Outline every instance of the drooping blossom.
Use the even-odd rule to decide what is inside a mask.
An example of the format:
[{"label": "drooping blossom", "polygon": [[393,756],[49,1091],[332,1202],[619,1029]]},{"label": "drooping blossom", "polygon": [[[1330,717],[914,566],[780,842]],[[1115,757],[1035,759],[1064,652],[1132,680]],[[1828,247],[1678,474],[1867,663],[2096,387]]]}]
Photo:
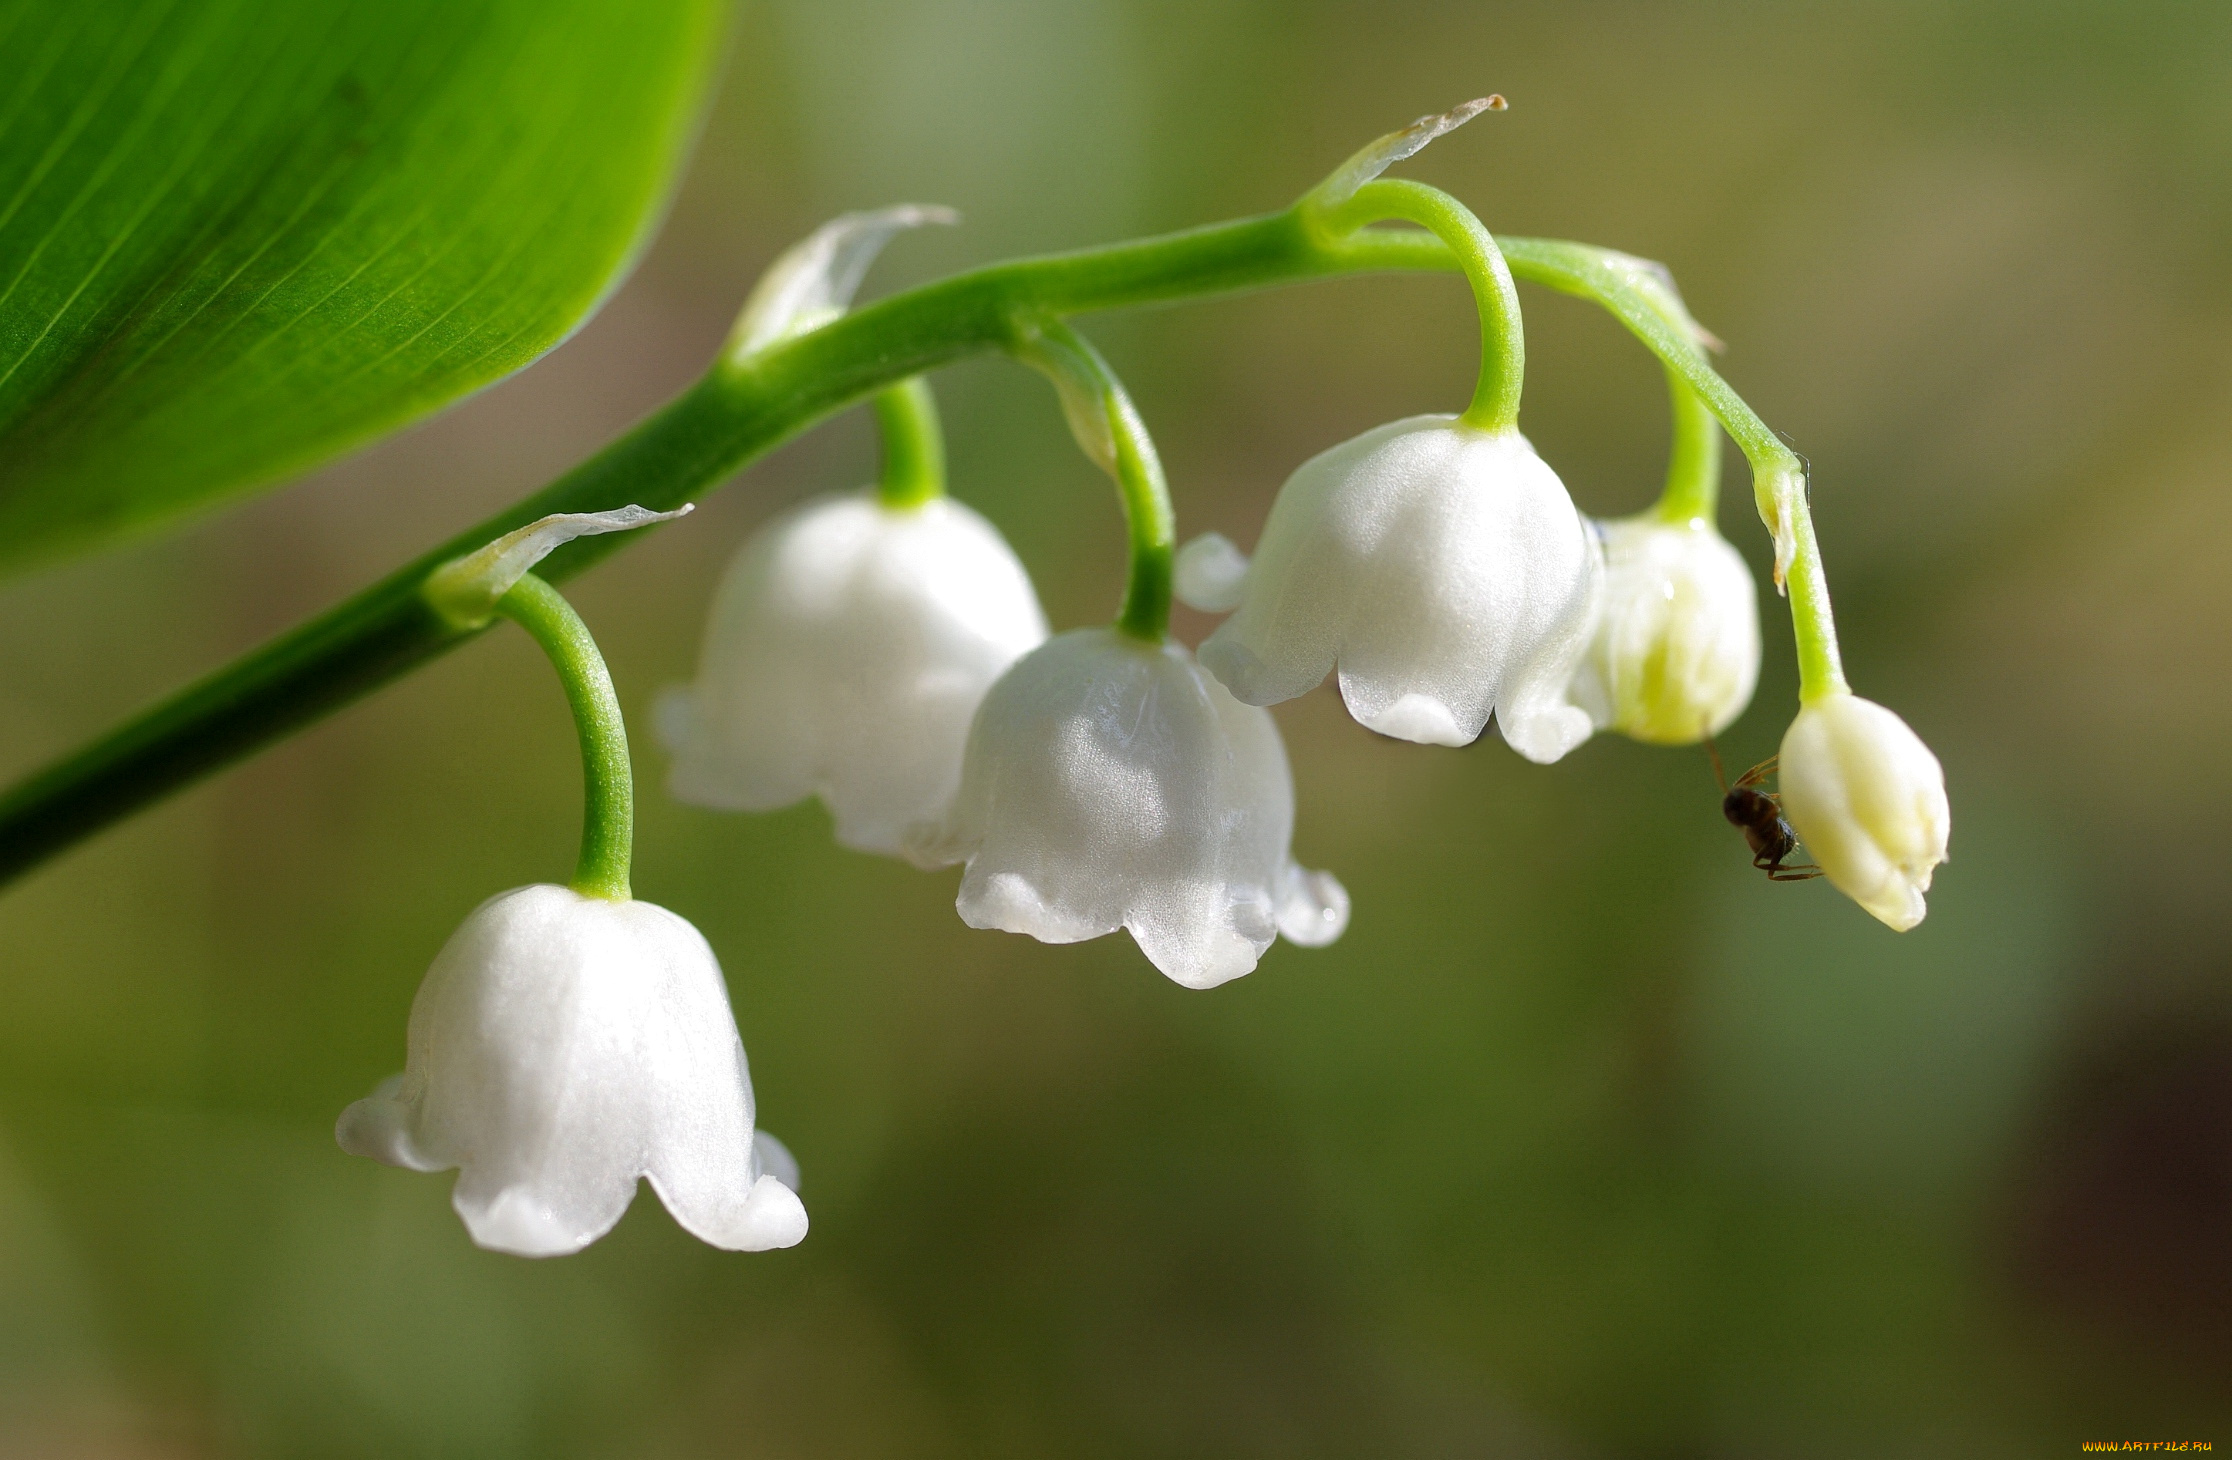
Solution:
[{"label": "drooping blossom", "polygon": [[1464,745],[1478,737],[1493,714],[1506,741],[1532,760],[1553,762],[1592,733],[1590,716],[1567,699],[1567,687],[1592,630],[1602,572],[1598,547],[1558,478],[1516,430],[1482,431],[1449,416],[1418,416],[1383,426],[1323,453],[1301,466],[1281,489],[1245,577],[1238,608],[1201,647],[1201,662],[1243,702],[1264,706],[1305,693],[1334,671],[1351,714],[1370,729],[1423,744]]},{"label": "drooping blossom", "polygon": [[1046,623],[1025,570],[995,528],[968,507],[944,496],[906,507],[884,506],[869,492],[816,497],[760,530],[739,552],[715,596],[695,685],[661,703],[660,730],[675,757],[668,784],[677,799],[731,810],[767,810],[818,794],[831,809],[839,841],[861,850],[899,855],[905,828],[942,812],[958,783],[967,728],[986,690],[1017,658],[1046,639]]},{"label": "drooping blossom", "polygon": [[1348,895],[1330,874],[1302,869],[1290,855],[1294,790],[1283,746],[1269,712],[1236,701],[1177,644],[1151,644],[1109,628],[1061,634],[1019,661],[989,692],[971,729],[960,791],[948,816],[916,833],[914,852],[924,863],[967,863],[956,906],[970,926],[1020,932],[1051,943],[1076,942],[1125,928],[1154,966],[1181,985],[1203,989],[1246,974],[1279,934],[1311,947],[1331,942],[1347,925]]},{"label": "drooping blossom", "polygon": [[1576,668],[1570,698],[1589,713],[1596,726],[1656,745],[1691,744],[1723,730],[1748,705],[1759,674],[1761,647],[1756,587],[1743,559],[1704,518],[1673,524],[1649,514],[1597,524],[1607,565],[1602,605],[1590,646]]},{"label": "drooping blossom", "polygon": [[342,1113],[335,1133],[344,1150],[412,1170],[460,1170],[451,1201],[478,1245],[526,1257],[577,1252],[615,1225],[645,1178],[681,1226],[716,1247],[757,1251],[795,1245],[808,1230],[794,1160],[773,1138],[757,1131],[749,1071],[718,963],[702,936],[681,916],[639,900],[616,901],[544,883],[502,893],[478,907],[437,954],[412,1004],[406,1069]]}]

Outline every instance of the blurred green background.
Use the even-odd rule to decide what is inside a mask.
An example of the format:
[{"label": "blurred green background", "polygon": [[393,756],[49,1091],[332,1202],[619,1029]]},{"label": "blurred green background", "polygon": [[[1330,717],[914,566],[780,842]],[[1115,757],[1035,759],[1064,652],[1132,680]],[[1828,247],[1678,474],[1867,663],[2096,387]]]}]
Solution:
[{"label": "blurred green background", "polygon": [[[738,1257],[687,1239],[649,1197],[587,1254],[536,1264],[472,1249],[435,1179],[344,1157],[332,1119],[401,1061],[409,998],[439,942],[481,898],[570,868],[580,785],[558,687],[523,636],[507,630],[54,864],[0,898],[0,1456],[2032,1456],[2107,1439],[2232,1440],[2232,906],[2226,892],[2232,674],[2232,6],[2197,3],[1307,3],[1285,0],[787,0],[750,8],[676,214],[634,280],[579,337],[520,378],[289,490],[157,539],[0,587],[0,772],[23,771],[540,484],[691,379],[772,253],[836,210],[911,199],[959,206],[967,225],[898,241],[871,292],[981,261],[1275,208],[1373,134],[1493,88],[1513,102],[1409,164],[1506,231],[1582,238],[1667,261],[1749,400],[1807,454],[1855,685],[1903,713],[1945,760],[1958,823],[1925,925],[1893,936],[1824,885],[1769,886],[1721,819],[1705,757],[1601,739],[1545,770],[1488,741],[1459,753],[1374,739],[1324,690],[1279,709],[1298,777],[1298,854],[1347,881],[1356,917],[1331,950],[1274,949],[1256,975],[1209,994],[1177,989],[1118,938],[1059,949],[959,925],[954,880],[837,850],[818,807],[743,819],[672,806],[645,743],[637,889],[703,927],[726,964],[766,1123],[800,1154],[813,1235],[792,1252]],[[1307,455],[1372,425],[1467,398],[1475,327],[1463,287],[1450,277],[1355,280],[1090,323],[1157,429],[1187,533],[1216,527],[1249,544],[1280,480]],[[1114,497],[1071,448],[1043,383],[996,360],[941,374],[957,493],[994,516],[1031,566],[1058,628],[1111,614],[1122,560]],[[869,478],[874,442],[857,411],[757,466],[698,513],[576,584],[646,743],[650,697],[690,671],[707,594],[733,545],[781,503]],[[1530,291],[1527,430],[1590,512],[1632,511],[1655,491],[1666,425],[1655,366],[1604,316]],[[1794,706],[1787,620],[1770,604],[1768,672],[1727,746],[1739,766],[1769,752]],[[1766,546],[1734,464],[1723,526],[1759,567]]]}]

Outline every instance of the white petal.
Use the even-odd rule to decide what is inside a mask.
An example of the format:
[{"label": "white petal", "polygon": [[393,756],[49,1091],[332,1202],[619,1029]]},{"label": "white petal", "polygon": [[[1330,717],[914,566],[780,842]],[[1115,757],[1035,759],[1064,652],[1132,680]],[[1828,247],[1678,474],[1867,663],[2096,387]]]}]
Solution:
[{"label": "white petal", "polygon": [[1239,604],[1249,560],[1224,535],[1212,532],[1195,537],[1178,550],[1174,564],[1174,589],[1176,597],[1190,607],[1206,612],[1227,612]]},{"label": "white petal", "polygon": [[956,788],[969,723],[986,690],[1016,658],[1046,639],[1046,625],[1025,571],[991,524],[959,502],[941,498],[909,509],[888,509],[863,492],[814,498],[761,530],[740,551],[717,594],[688,712],[660,716],[676,755],[669,786],[681,800],[725,809],[765,811],[817,793],[830,807],[841,843],[863,850],[897,855],[905,827],[941,814]]},{"label": "white petal", "polygon": [[419,1151],[409,1135],[409,1120],[412,1108],[399,1098],[404,1077],[400,1073],[383,1080],[369,1096],[346,1107],[336,1126],[336,1140],[344,1151],[402,1168],[424,1172],[446,1170],[448,1165]]},{"label": "white petal", "polygon": [[1330,872],[1310,870],[1291,863],[1286,869],[1278,914],[1279,934],[1300,946],[1322,947],[1338,939],[1347,927],[1350,914],[1350,898],[1344,886]]},{"label": "white petal", "polygon": [[1330,925],[1322,908],[1311,924],[1307,901],[1330,896],[1323,883],[1298,890],[1288,848],[1294,819],[1291,777],[1276,728],[1266,711],[1237,702],[1177,645],[1149,646],[1108,629],[1060,635],[1018,662],[987,696],[971,731],[961,790],[946,819],[917,831],[912,847],[920,859],[968,862],[956,906],[969,925],[1025,933],[1048,942],[1073,942],[1126,928],[1155,967],[1183,986],[1206,988],[1249,972],[1278,933],[1282,911],[1292,907],[1301,924],[1322,932]]},{"label": "white petal", "polygon": [[1431,744],[1467,745],[1496,713],[1515,747],[1537,759],[1555,759],[1588,734],[1589,720],[1564,699],[1573,666],[1585,650],[1601,582],[1596,547],[1559,480],[1517,432],[1487,433],[1433,415],[1413,418],[1369,432],[1304,464],[1281,490],[1251,564],[1238,610],[1201,647],[1201,661],[1246,703],[1268,704],[1307,692],[1338,664],[1343,699],[1359,722],[1387,734]]},{"label": "white petal", "polygon": [[1456,713],[1440,700],[1421,693],[1406,693],[1390,705],[1375,708],[1368,685],[1361,683],[1353,686],[1345,674],[1341,682],[1342,694],[1362,724],[1380,734],[1420,744],[1463,747],[1478,737],[1479,727],[1468,719],[1461,723]]},{"label": "white petal", "polygon": [[805,1215],[788,1188],[760,1171],[748,1070],[717,961],[688,922],[650,903],[609,901],[542,884],[503,894],[477,908],[438,954],[413,1003],[406,1073],[345,1112],[338,1133],[346,1150],[422,1169],[461,1168],[452,1202],[480,1245],[532,1257],[576,1251],[609,1230],[629,1204],[639,1178],[648,1177],[682,1226],[716,1245],[746,1250],[792,1243],[804,1234]]},{"label": "white petal", "polygon": [[768,1131],[758,1130],[754,1137],[754,1149],[763,1172],[796,1193],[801,1190],[801,1171],[797,1159],[785,1144]]}]

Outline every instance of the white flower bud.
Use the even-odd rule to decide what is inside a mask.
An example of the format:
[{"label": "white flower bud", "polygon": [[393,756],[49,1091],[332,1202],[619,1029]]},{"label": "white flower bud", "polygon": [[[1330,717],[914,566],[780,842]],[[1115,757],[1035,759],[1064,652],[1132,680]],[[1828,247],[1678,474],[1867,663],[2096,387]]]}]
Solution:
[{"label": "white flower bud", "polygon": [[1590,717],[1565,698],[1573,668],[1588,644],[1601,578],[1599,549],[1557,477],[1518,432],[1483,432],[1447,416],[1419,416],[1378,428],[1305,462],[1283,487],[1264,528],[1236,611],[1201,648],[1201,661],[1245,703],[1266,705],[1306,693],[1338,666],[1341,692],[1354,718],[1377,732],[1425,744],[1464,745],[1478,737],[1493,712],[1506,741],[1532,760],[1553,762],[1592,733]]},{"label": "white flower bud", "polygon": [[1152,964],[1181,985],[1204,989],[1250,972],[1278,933],[1311,947],[1336,939],[1348,921],[1348,895],[1330,874],[1302,870],[1291,858],[1294,791],[1282,743],[1268,711],[1238,703],[1177,644],[1148,645],[1109,628],[1061,634],[1018,662],[989,692],[971,730],[961,790],[943,823],[919,830],[914,849],[924,863],[967,862],[956,906],[969,926],[1025,933],[1049,943],[1075,942],[1127,928]]},{"label": "white flower bud", "polygon": [[661,704],[660,729],[675,757],[669,788],[681,801],[733,810],[768,810],[818,793],[835,817],[837,840],[858,850],[900,855],[906,827],[942,814],[957,785],[969,723],[987,689],[1017,658],[1046,639],[1047,627],[1027,574],[997,530],[971,509],[946,497],[899,509],[883,506],[869,493],[816,497],[763,528],[737,554],[714,600],[695,687]]},{"label": "white flower bud", "polygon": [[1934,867],[1947,860],[1950,814],[1942,769],[1935,756],[1895,712],[1842,690],[1803,706],[1782,742],[1778,775],[1783,813],[1803,845],[1834,885],[1887,925],[1903,932],[1923,920]]},{"label": "white flower bud", "polygon": [[630,1203],[639,1178],[646,1178],[680,1225],[710,1244],[738,1251],[794,1246],[807,1232],[807,1216],[796,1194],[796,1164],[772,1137],[756,1136],[750,1077],[718,964],[702,936],[679,915],[640,901],[609,901],[548,884],[504,892],[476,909],[438,954],[412,1003],[406,1071],[343,1112],[335,1133],[344,1150],[412,1170],[461,1169],[451,1200],[477,1244],[527,1257],[574,1253],[611,1229]]},{"label": "white flower bud", "polygon": [[1607,565],[1603,603],[1589,651],[1576,670],[1571,695],[1601,729],[1612,729],[1648,744],[1690,745],[1725,728],[1748,704],[1756,683],[1761,654],[1756,588],[1743,558],[1703,519],[1672,525],[1647,515],[1598,524]]}]

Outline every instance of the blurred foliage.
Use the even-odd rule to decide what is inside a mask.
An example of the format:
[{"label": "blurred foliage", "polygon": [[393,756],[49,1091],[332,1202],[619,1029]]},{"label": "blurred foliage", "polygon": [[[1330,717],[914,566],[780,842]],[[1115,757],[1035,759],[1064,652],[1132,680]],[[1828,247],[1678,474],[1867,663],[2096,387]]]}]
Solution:
[{"label": "blurred foliage", "polygon": [[[667,804],[647,749],[637,888],[699,923],[727,964],[766,1122],[801,1154],[814,1233],[793,1252],[741,1258],[695,1244],[648,1200],[583,1256],[538,1265],[472,1250],[435,1179],[343,1157],[331,1119],[400,1060],[408,1000],[434,948],[481,897],[567,868],[579,789],[558,688],[521,635],[502,633],[46,870],[0,906],[0,1453],[133,1455],[2032,1456],[2104,1438],[2232,1439],[2232,933],[2226,862],[2231,415],[2231,11],[2213,4],[1274,4],[1267,0],[785,0],[753,7],[678,211],[640,274],[580,338],[522,378],[296,488],[181,535],[16,582],[0,599],[0,755],[24,768],[539,483],[693,376],[761,264],[830,212],[905,198],[958,205],[968,225],[897,244],[875,288],[980,260],[1273,207],[1388,125],[1494,87],[1514,104],[1409,164],[1510,230],[1590,239],[1669,262],[1742,391],[1807,453],[1855,685],[1898,708],[1944,757],[1958,825],[1925,925],[1893,936],[1822,885],[1768,886],[1719,816],[1704,757],[1599,740],[1554,767],[1375,740],[1324,691],[1279,709],[1299,779],[1298,854],[1348,881],[1355,924],[1332,950],[1275,949],[1256,975],[1206,995],[1167,985],[1118,938],[1059,949],[959,926],[952,880],[836,850],[818,808],[733,819]],[[1307,454],[1388,418],[1463,402],[1474,324],[1452,279],[1361,280],[1091,323],[1159,434],[1183,526],[1251,541],[1280,479]],[[1114,611],[1123,549],[1115,505],[1025,371],[986,361],[941,376],[957,490],[1011,533],[1062,627]],[[710,585],[733,544],[779,503],[868,477],[872,440],[859,417],[818,432],[577,586],[632,711],[689,670]],[[1666,425],[1655,368],[1614,325],[1573,301],[1530,293],[1528,431],[1592,512],[1632,511],[1655,489]],[[1769,674],[1726,748],[1740,765],[1771,750],[1793,704],[1787,631],[1770,612]],[[1736,475],[1723,525],[1760,567],[1765,544]]]}]

